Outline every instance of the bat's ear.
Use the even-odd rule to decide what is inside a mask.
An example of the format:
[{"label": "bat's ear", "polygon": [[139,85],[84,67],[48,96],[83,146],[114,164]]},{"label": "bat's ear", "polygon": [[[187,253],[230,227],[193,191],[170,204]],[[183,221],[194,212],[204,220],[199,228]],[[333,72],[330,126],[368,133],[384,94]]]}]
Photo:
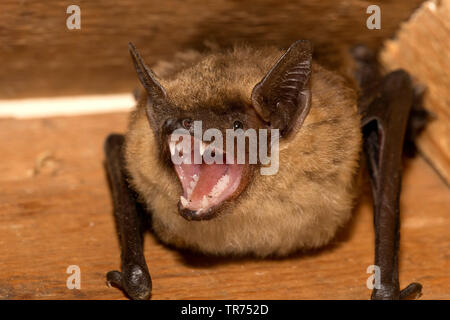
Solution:
[{"label": "bat's ear", "polygon": [[291,45],[290,47],[259,83],[254,88],[251,96],[252,104],[260,116],[269,123],[272,128],[280,130],[280,135],[284,137],[294,134],[300,128],[310,109],[310,88],[309,83],[311,71],[312,50],[312,46],[310,42],[306,40],[299,40]]},{"label": "bat's ear", "polygon": [[149,95],[150,99],[162,99],[166,98],[166,93],[164,89],[156,79],[153,73],[145,64],[134,45],[130,41],[129,45],[129,49],[137,74],[139,79]]},{"label": "bat's ear", "polygon": [[155,131],[159,130],[161,120],[167,112],[166,108],[167,104],[161,102],[166,101],[166,92],[165,90],[156,79],[152,71],[147,67],[132,43],[129,43],[129,49],[137,74],[140,81],[146,90],[148,96],[146,110],[147,117],[151,126]]}]

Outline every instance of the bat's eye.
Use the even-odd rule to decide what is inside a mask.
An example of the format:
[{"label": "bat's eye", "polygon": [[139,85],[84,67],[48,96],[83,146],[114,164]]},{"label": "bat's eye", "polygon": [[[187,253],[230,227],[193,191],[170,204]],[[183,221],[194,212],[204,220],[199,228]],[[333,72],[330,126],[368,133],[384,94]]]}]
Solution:
[{"label": "bat's eye", "polygon": [[235,121],[233,125],[233,129],[235,130],[239,129],[243,129],[243,125],[242,122],[238,121]]},{"label": "bat's eye", "polygon": [[182,119],[182,124],[184,128],[188,130],[192,127],[192,123],[193,123],[191,119],[184,119],[183,121]]}]

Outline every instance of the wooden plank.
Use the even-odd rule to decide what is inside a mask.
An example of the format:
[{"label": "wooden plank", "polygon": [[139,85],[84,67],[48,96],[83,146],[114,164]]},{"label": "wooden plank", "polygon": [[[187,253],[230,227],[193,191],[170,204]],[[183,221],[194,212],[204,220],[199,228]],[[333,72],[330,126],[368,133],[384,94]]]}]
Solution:
[{"label": "wooden plank", "polygon": [[86,96],[71,96],[44,98],[20,99],[10,99],[0,100],[0,118],[14,118],[18,119],[33,118],[38,118],[92,114],[119,112],[128,112],[134,108],[136,100],[132,93],[122,94],[92,95]]},{"label": "wooden plank", "polygon": [[447,73],[450,68],[450,0],[426,1],[422,6],[407,23],[403,24],[395,39],[387,42],[381,54],[381,59],[385,66],[389,70],[400,68],[407,70],[419,83],[426,86],[426,93],[424,97],[424,107],[433,113],[434,118],[429,124],[426,130],[418,140],[419,147],[443,178],[450,184],[450,78]]},{"label": "wooden plank", "polygon": [[[112,1],[106,0],[78,1],[81,11],[81,30],[70,30],[66,29],[66,8],[73,3],[63,0],[31,1],[1,0],[0,5],[0,60],[2,64],[0,71],[0,98],[14,98],[128,92],[133,90],[137,82],[128,54],[127,43],[132,40],[150,65],[162,60],[169,60],[178,52],[190,49],[204,49],[207,43],[216,43],[223,47],[231,47],[236,40],[258,45],[267,44],[286,47],[295,40],[305,38],[314,40],[316,53],[325,53],[326,59],[339,63],[338,49],[350,44],[366,43],[373,47],[379,47],[384,39],[393,35],[400,21],[407,19],[422,0],[398,1],[388,1],[357,0],[337,2],[333,0],[311,2],[307,1],[269,0],[250,2],[219,0],[205,2],[200,0],[172,0],[158,1],[136,0]],[[381,30],[370,30],[366,28],[366,8],[372,4],[378,4],[381,8],[382,21]]]},{"label": "wooden plank", "polygon": [[[119,268],[119,249],[113,219],[111,202],[102,163],[103,158],[102,143],[107,134],[113,131],[122,133],[126,127],[127,114],[108,114],[73,117],[23,120],[0,119],[0,173],[0,299],[124,299],[122,292],[105,286],[105,272]],[[373,263],[373,238],[372,219],[368,185],[364,184],[361,197],[352,220],[331,245],[317,251],[294,255],[288,258],[271,260],[216,258],[178,252],[161,245],[151,234],[147,235],[145,253],[154,282],[153,299],[368,299],[371,293],[366,287],[366,268]],[[411,281],[420,281],[424,286],[423,299],[450,299],[450,293],[450,217],[447,212],[450,205],[450,191],[422,158],[406,161],[401,206],[403,219],[400,261],[400,280],[403,287]],[[66,289],[66,270],[69,265],[78,265],[81,270],[81,290]]]}]

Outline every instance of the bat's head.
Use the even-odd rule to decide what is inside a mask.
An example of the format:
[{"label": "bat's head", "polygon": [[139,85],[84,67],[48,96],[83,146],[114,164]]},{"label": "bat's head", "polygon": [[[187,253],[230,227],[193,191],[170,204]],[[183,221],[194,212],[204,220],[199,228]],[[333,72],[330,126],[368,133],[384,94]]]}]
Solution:
[{"label": "bat's head", "polygon": [[[266,74],[262,73],[260,66],[255,65],[254,71],[238,72],[229,72],[228,60],[215,59],[214,64],[206,62],[189,71],[181,72],[164,86],[157,80],[153,72],[146,66],[133,45],[130,43],[130,51],[139,79],[147,92],[145,111],[159,148],[161,162],[176,174],[182,189],[178,204],[179,213],[188,220],[204,220],[216,217],[232,200],[236,200],[251,183],[253,175],[261,173],[260,169],[278,160],[274,153],[278,152],[278,138],[287,140],[294,136],[307,116],[310,108],[310,80],[312,50],[309,41],[298,41],[291,46]],[[238,63],[232,68],[239,69]]]}]

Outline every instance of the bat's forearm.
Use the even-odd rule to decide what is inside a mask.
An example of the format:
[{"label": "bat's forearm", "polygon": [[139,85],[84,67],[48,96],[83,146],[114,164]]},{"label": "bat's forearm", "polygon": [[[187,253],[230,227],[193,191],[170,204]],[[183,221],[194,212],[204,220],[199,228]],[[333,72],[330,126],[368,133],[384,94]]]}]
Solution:
[{"label": "bat's forearm", "polygon": [[143,233],[145,230],[145,217],[133,191],[128,186],[124,165],[122,153],[122,149],[124,138],[122,135],[110,135],[107,139],[105,143],[106,165],[112,193],[113,197],[115,219],[121,247],[122,267],[122,272],[116,271],[110,271],[107,275],[108,282],[117,286],[124,290],[128,295],[134,299],[148,299],[151,291],[151,279],[148,270],[143,252]]},{"label": "bat's forearm", "polygon": [[421,288],[420,284],[413,283],[400,292],[398,274],[398,252],[400,236],[400,221],[399,200],[401,189],[401,163],[404,137],[412,102],[413,93],[410,79],[407,73],[403,71],[397,71],[389,74],[381,81],[376,98],[368,105],[363,106],[363,114],[364,148],[368,162],[373,194],[374,208],[375,243],[375,263],[380,269],[380,287],[373,290],[372,299],[398,299],[414,293],[420,292]]}]

